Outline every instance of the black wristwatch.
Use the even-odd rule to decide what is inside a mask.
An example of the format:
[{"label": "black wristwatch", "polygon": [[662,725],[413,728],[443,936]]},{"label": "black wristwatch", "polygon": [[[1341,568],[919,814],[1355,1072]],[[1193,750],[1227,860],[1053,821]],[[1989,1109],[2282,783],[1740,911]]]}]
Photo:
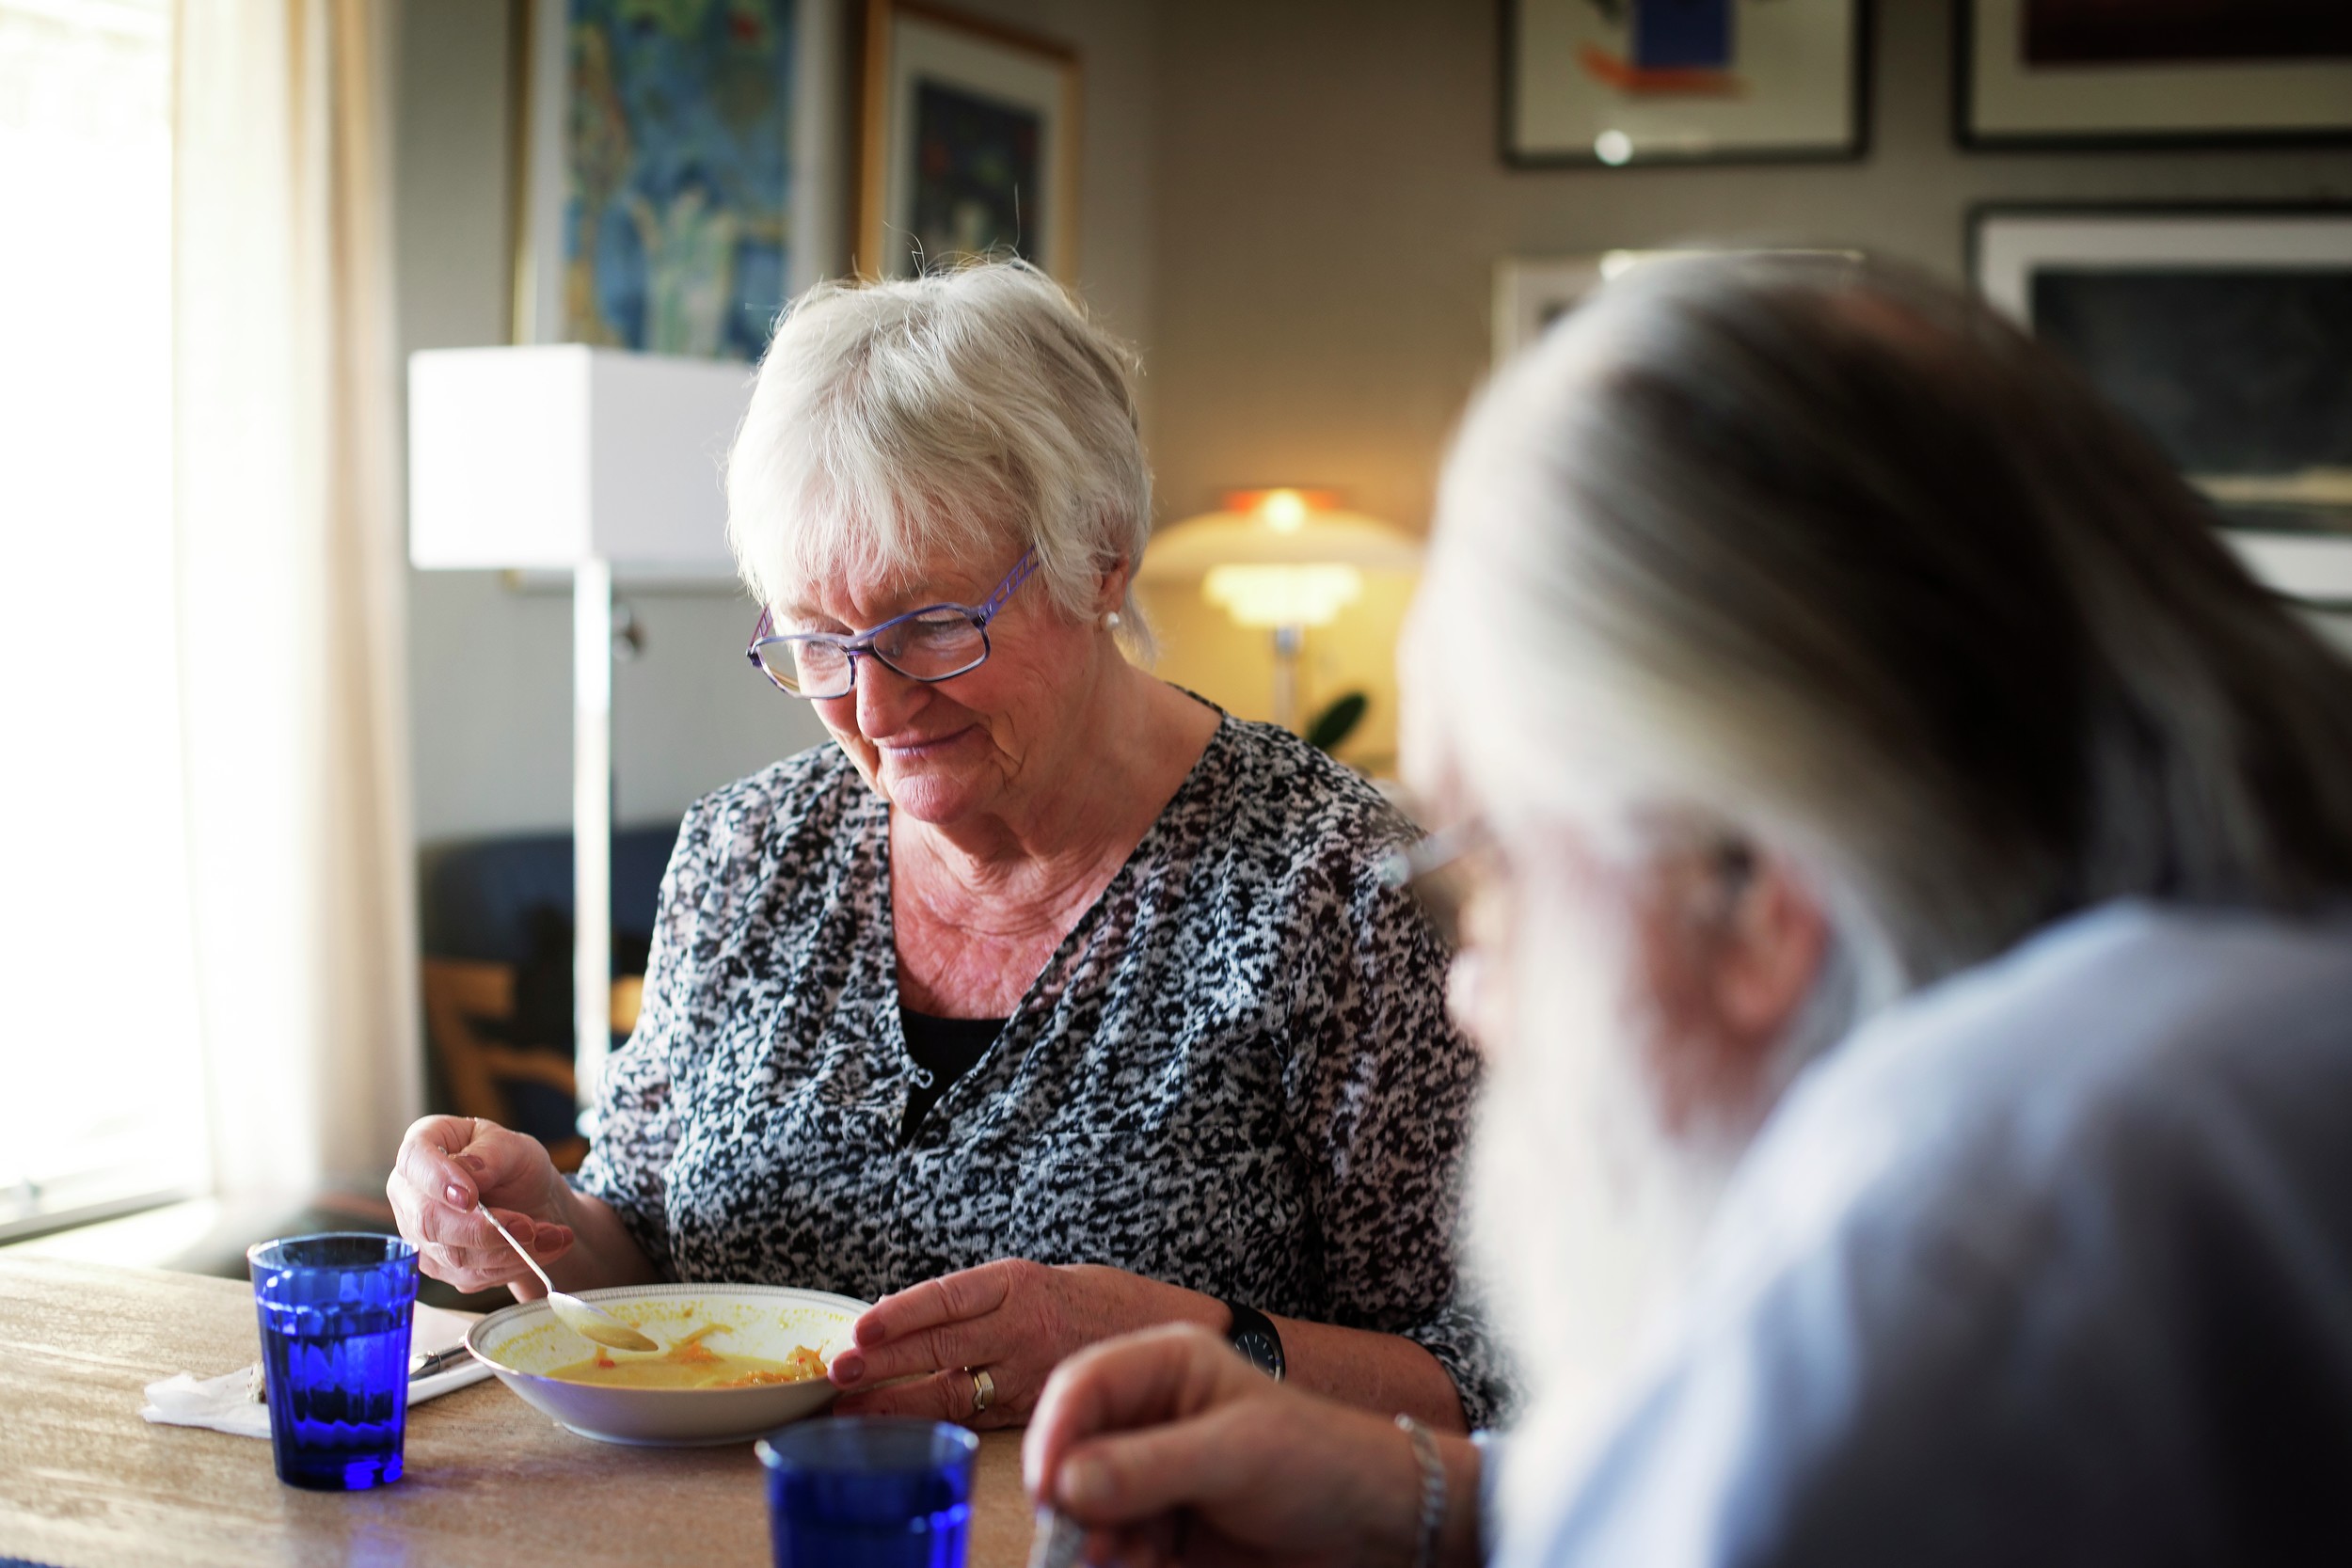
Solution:
[{"label": "black wristwatch", "polygon": [[1250,1307],[1229,1301],[1221,1303],[1231,1314],[1231,1324],[1227,1333],[1228,1340],[1245,1358],[1278,1383],[1284,1379],[1285,1360],[1281,1341],[1273,1323],[1263,1313]]}]

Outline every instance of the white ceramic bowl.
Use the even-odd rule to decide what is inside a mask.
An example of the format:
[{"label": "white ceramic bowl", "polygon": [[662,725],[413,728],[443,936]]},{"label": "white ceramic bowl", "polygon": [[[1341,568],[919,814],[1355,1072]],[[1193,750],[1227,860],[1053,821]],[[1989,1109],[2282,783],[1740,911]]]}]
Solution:
[{"label": "white ceramic bowl", "polygon": [[[739,1388],[655,1389],[598,1386],[555,1379],[545,1373],[587,1358],[594,1347],[556,1321],[544,1300],[501,1308],[473,1325],[465,1341],[469,1350],[523,1400],[575,1433],[599,1441],[645,1446],[709,1446],[746,1441],[823,1409],[836,1392],[827,1380]],[[624,1322],[667,1342],[707,1323],[723,1325],[708,1341],[715,1351],[783,1360],[800,1344],[817,1350],[828,1362],[850,1345],[850,1327],[868,1304],[826,1292],[755,1285],[681,1284],[616,1288],[578,1292]]]}]

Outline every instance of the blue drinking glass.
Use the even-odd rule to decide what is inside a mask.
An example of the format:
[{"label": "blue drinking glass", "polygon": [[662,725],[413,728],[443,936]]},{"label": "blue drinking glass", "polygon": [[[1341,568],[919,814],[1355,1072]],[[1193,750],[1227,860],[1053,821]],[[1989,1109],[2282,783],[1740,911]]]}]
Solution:
[{"label": "blue drinking glass", "polygon": [[259,1319],[277,1474],[284,1483],[319,1491],[358,1491],[396,1481],[402,1474],[408,1364],[418,1266],[416,1248],[399,1238],[369,1233],[326,1233],[261,1243],[247,1252]]},{"label": "blue drinking glass", "polygon": [[776,1568],[963,1568],[966,1557],[977,1437],[962,1427],[911,1418],[845,1417],[807,1420],[772,1433],[755,1446],[768,1473],[773,1558]]}]

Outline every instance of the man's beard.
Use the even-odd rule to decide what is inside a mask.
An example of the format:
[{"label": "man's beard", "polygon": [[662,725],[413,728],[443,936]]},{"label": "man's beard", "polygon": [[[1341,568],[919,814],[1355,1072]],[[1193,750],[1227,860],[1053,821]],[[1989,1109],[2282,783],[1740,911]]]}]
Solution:
[{"label": "man's beard", "polygon": [[1648,1331],[1678,1292],[1745,1138],[1699,1132],[1670,1133],[1644,1063],[1661,1044],[1654,1010],[1642,995],[1630,933],[1602,931],[1587,919],[1526,911],[1514,934],[1523,959],[1507,964],[1503,1040],[1495,1041],[1468,1171],[1469,1251],[1472,1268],[1525,1382],[1523,1416],[1562,1435],[1589,1427],[1635,1364]]}]

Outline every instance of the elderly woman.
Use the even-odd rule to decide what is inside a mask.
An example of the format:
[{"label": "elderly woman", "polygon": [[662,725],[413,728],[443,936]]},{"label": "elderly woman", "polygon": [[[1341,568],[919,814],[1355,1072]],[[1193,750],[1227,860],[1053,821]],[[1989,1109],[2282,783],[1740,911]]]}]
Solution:
[{"label": "elderly woman", "polygon": [[428,1273],[471,1290],[527,1278],[474,1205],[496,1210],[566,1290],[659,1279],[769,1281],[880,1299],[831,1369],[845,1412],[916,1413],[993,1427],[1025,1420],[1055,1363],[1088,1342],[1145,1324],[1204,1324],[1295,1385],[1458,1430],[1496,1409],[1498,1368],[1455,1284],[1455,1201],[1475,1058],[1443,1016],[1441,943],[1375,867],[1411,831],[1366,784],[1280,729],[1238,721],[1131,664],[1120,643],[1144,634],[1130,590],[1152,512],[1125,352],[1038,272],[1014,262],[804,296],[779,326],[729,464],[730,534],[745,578],[765,609],[750,654],[787,700],[811,702],[835,741],[712,794],[689,812],[666,879],[639,1028],[607,1072],[586,1165],[568,1185],[535,1142],[479,1120],[430,1117],[411,1129],[389,1191]]},{"label": "elderly woman", "polygon": [[1498,1445],[1437,1437],[1264,1384],[1213,1341],[1168,1329],[1086,1350],[1058,1370],[1027,1437],[1030,1483],[1138,1560],[1283,1562],[1772,1565],[2352,1562],[2352,670],[2233,561],[2202,504],[2147,443],[2048,355],[1970,302],[1930,285],[1840,265],[1753,261],[1667,263],[1607,287],[1482,398],[1450,463],[1405,669],[1510,671],[1515,678],[1407,686],[1404,739],[1415,781],[1484,832],[1455,836],[1470,938],[1455,994],[1494,1059],[1472,1170],[1472,1232],[1496,1266],[1496,1306],[1534,1385],[1529,1422]]}]

